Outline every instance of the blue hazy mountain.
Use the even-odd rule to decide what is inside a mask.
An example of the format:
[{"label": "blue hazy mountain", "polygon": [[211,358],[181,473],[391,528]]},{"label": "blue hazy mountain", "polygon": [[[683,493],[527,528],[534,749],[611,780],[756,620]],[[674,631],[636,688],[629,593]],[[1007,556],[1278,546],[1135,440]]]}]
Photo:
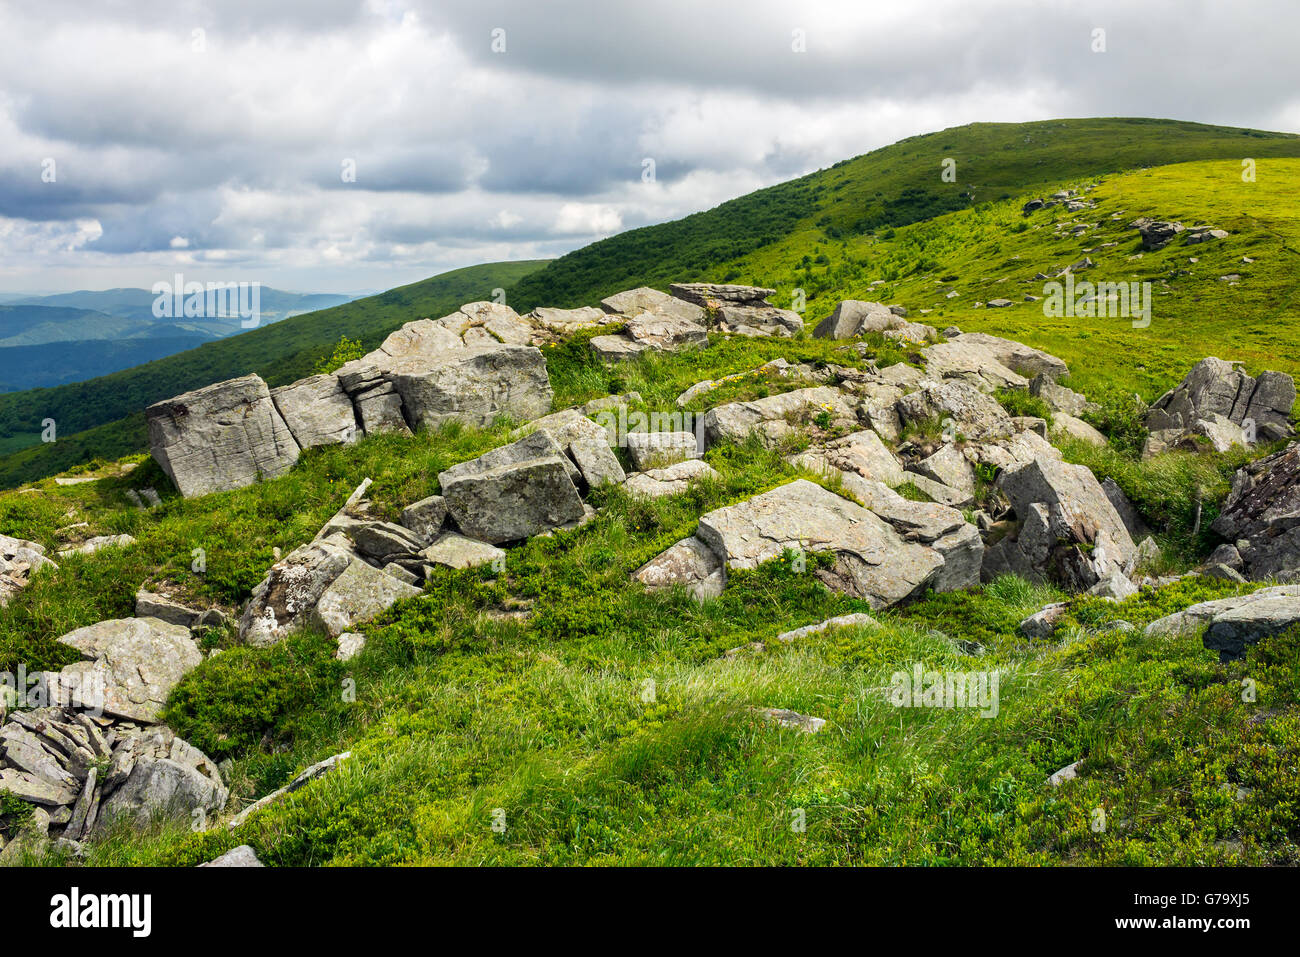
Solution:
[{"label": "blue hazy mountain", "polygon": [[[0,303],[0,392],[71,383],[96,377],[196,347],[203,343],[247,331],[238,317],[156,317],[154,293],[146,289],[120,288],[100,291],[80,291],[39,296],[5,295]],[[260,288],[260,326],[349,302],[355,297],[340,294],[294,293],[264,287]]]}]

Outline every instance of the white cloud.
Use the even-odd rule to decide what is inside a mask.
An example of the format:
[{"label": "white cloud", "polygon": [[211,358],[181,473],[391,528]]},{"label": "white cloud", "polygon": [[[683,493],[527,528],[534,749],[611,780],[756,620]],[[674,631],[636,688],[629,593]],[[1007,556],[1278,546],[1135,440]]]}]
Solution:
[{"label": "white cloud", "polygon": [[[593,5],[583,0],[484,4],[479,0],[225,0],[143,0],[127,5],[68,0],[0,2],[0,289],[135,285],[183,260],[200,269],[258,271],[263,281],[298,288],[347,290],[393,284],[472,262],[553,255],[624,228],[670,219],[913,135],[975,121],[1017,121],[1057,116],[1154,115],[1277,129],[1300,128],[1290,49],[1300,11],[1283,0],[1258,0],[1247,15],[1232,5],[1203,5],[1192,18],[1180,0],[1064,2],[937,0],[928,7],[832,0],[792,6],[782,0]],[[1091,30],[1106,28],[1108,53],[1090,53]],[[508,53],[491,53],[490,32],[507,29]],[[57,161],[57,182],[41,182],[42,161]],[[791,51],[794,28],[806,31],[807,53]],[[641,181],[644,158],[656,160],[656,182]],[[347,159],[356,163],[355,183],[339,176]],[[202,53],[192,43],[195,28],[205,31]]]}]

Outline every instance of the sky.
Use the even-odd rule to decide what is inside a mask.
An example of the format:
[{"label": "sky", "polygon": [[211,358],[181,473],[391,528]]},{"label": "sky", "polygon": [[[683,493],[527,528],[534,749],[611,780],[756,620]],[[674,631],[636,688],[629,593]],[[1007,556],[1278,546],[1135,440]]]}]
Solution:
[{"label": "sky", "polygon": [[322,292],[382,290],[478,262],[553,257],[613,233],[678,217],[914,135],[978,121],[1016,122],[1063,117],[1151,116],[1300,132],[1300,89],[1293,46],[1300,31],[1300,2],[1002,0],[801,2],[420,0],[0,0],[0,293],[143,286],[170,280],[260,282],[277,288]]}]

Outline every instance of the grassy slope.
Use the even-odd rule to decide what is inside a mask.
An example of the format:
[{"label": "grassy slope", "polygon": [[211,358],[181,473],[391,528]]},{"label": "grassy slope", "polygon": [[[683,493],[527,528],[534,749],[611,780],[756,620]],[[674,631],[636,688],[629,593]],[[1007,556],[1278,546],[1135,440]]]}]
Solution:
[{"label": "grassy slope", "polygon": [[[206,639],[230,649],[193,672],[174,697],[169,722],[214,757],[232,759],[227,776],[238,803],[268,792],[310,762],[351,747],[353,762],[236,831],[197,836],[178,829],[111,841],[91,852],[93,863],[191,863],[246,841],[269,863],[1298,863],[1300,635],[1265,641],[1246,662],[1222,667],[1195,637],[1161,641],[1097,627],[1119,617],[1137,624],[1235,587],[1201,579],[1123,602],[1076,601],[1069,627],[1052,642],[1026,643],[1015,623],[1057,595],[1013,581],[879,615],[881,626],[776,645],[777,632],[864,606],[827,592],[805,571],[781,560],[735,578],[722,599],[699,606],[683,595],[646,595],[627,573],[693,528],[700,513],[793,477],[773,453],[721,447],[707,454],[722,480],[648,506],[609,492],[597,522],[511,551],[505,573],[447,572],[368,629],[368,650],[346,666],[333,661],[331,643],[308,634],[267,650],[235,648],[229,633]],[[1261,163],[1257,193],[1235,193],[1223,180],[1236,163],[1200,163],[1108,178],[1095,193],[1102,222],[1116,208],[1206,220],[1236,231],[1228,240],[1129,259],[1137,234],[1094,258],[1098,270],[1172,270],[1199,256],[1190,276],[1173,277],[1147,330],[1048,324],[1037,308],[976,309],[973,303],[1078,254],[1047,238],[1041,212],[1018,234],[1018,200],[962,212],[882,238],[823,244],[829,263],[793,271],[783,284],[826,282],[823,305],[897,272],[870,296],[928,309],[936,277],[956,274],[960,296],[924,320],[988,328],[1047,346],[1074,361],[1076,383],[1155,389],[1212,350],[1283,368],[1294,357],[1262,337],[1286,334],[1294,276],[1295,162]],[[0,495],[0,531],[56,543],[60,526],[88,520],[87,533],[130,531],[140,543],[45,571],[0,614],[0,668],[55,666],[70,658],[52,639],[78,625],[129,612],[136,587],[163,580],[205,604],[238,604],[281,549],[306,541],[364,475],[386,514],[434,490],[437,470],[505,440],[505,430],[388,438],[310,452],[290,475],[265,485],[140,511],[124,507],[127,487],[165,483],[151,463],[126,479]],[[717,342],[705,351],[606,370],[589,361],[581,341],[549,351],[558,404],[634,387],[658,410],[694,381],[749,369],[776,355],[807,361],[841,359],[833,342]],[[1148,464],[1071,445],[1066,454],[1118,479],[1162,529],[1175,562],[1205,552],[1211,540],[1190,538],[1193,483],[1207,493],[1206,525],[1239,457],[1172,455]],[[1002,671],[999,717],[938,709],[896,710],[881,697],[893,671],[919,661],[936,668]],[[749,705],[788,707],[829,719],[822,735],[802,737],[755,720]],[[1083,756],[1083,779],[1053,790],[1045,776]],[[1258,260],[1234,287],[1216,278],[1245,252]],[[762,655],[722,656],[755,640],[768,642]],[[189,571],[193,548],[205,549],[207,574]],[[1257,682],[1257,701],[1242,701],[1242,678]],[[506,832],[492,830],[494,808],[505,810]],[[355,702],[338,693],[344,678],[355,680]],[[761,275],[767,250],[744,267]],[[730,397],[767,385],[730,385]],[[919,259],[934,266],[904,277]],[[808,829],[790,828],[801,809]],[[1234,340],[1231,328],[1260,331]],[[1101,807],[1107,827],[1091,829]]]},{"label": "grassy slope", "polygon": [[[1246,664],[1223,668],[1195,637],[1172,641],[1098,632],[1098,623],[1121,616],[1135,623],[1234,588],[1204,580],[1115,605],[1078,601],[1070,628],[1053,643],[1026,643],[1015,624],[1057,593],[1008,580],[980,592],[943,596],[879,617],[882,626],[777,645],[779,631],[866,606],[831,593],[788,559],[735,575],[722,599],[699,606],[684,595],[648,595],[628,581],[628,572],[692,530],[700,513],[793,478],[779,455],[750,446],[708,452],[721,480],[649,505],[605,492],[600,519],[581,529],[512,549],[504,574],[443,571],[424,591],[368,628],[368,649],[347,666],[333,660],[330,640],[305,634],[271,649],[238,648],[228,631],[204,639],[227,650],[192,673],[174,695],[167,719],[180,733],[221,760],[238,803],[264,794],[316,759],[351,748],[353,762],[233,833],[162,828],[146,838],[122,835],[92,850],[91,863],[191,863],[245,841],[270,863],[1158,863],[1295,862],[1299,820],[1295,809],[1300,643],[1293,637],[1268,642]],[[367,474],[383,515],[433,491],[438,470],[506,440],[505,426],[486,432],[458,429],[408,439],[389,435],[308,453],[288,476],[247,489],[185,501],[171,494],[152,512],[124,508],[126,488],[162,481],[151,463],[123,479],[0,494],[0,531],[29,534],[53,546],[61,526],[87,520],[83,534],[128,530],[140,541],[43,572],[0,615],[0,667],[53,667],[73,657],[52,639],[73,626],[128,613],[137,586],[164,581],[203,604],[237,605],[281,550],[305,542]],[[562,403],[618,387],[641,388],[655,410],[700,377],[747,369],[776,354],[809,361],[843,357],[833,342],[720,341],[704,352],[607,371],[590,361],[582,341],[549,350],[548,365]],[[893,671],[919,661],[929,667],[1002,672],[1000,716],[931,709],[897,711],[881,697]],[[1157,481],[1159,471],[1194,459],[1183,454],[1148,467],[1124,463],[1150,480],[1140,501],[1149,517],[1189,507],[1182,487]],[[755,720],[749,706],[789,707],[829,719],[828,729],[810,739]],[[1090,762],[1083,780],[1058,792],[1044,786],[1045,776],[1082,756]],[[1259,682],[1258,702],[1240,702],[1242,676]],[[769,650],[727,659],[723,652],[758,640]],[[206,573],[191,572],[192,549],[205,549]],[[1107,832],[1089,829],[1097,806],[1108,814]],[[492,831],[495,808],[505,810],[506,832]],[[791,830],[800,809],[808,828]]]},{"label": "grassy slope", "polygon": [[[753,193],[677,221],[626,232],[562,256],[514,286],[510,301],[518,306],[590,304],[615,291],[641,284],[664,286],[673,280],[742,281],[749,277],[769,284],[823,241],[847,240],[871,230],[917,222],[949,210],[1010,197],[1075,178],[1156,165],[1217,158],[1300,156],[1300,138],[1293,135],[1154,119],[1101,118],[1013,124],[979,123],[910,138],[809,175]],[[941,182],[941,164],[946,157],[956,161],[956,182]],[[767,271],[754,274],[755,263]]]},{"label": "grassy slope", "polygon": [[[111,458],[145,447],[141,408],[152,401],[231,376],[264,369],[277,381],[288,381],[307,370],[325,344],[343,334],[375,338],[402,322],[486,295],[483,286],[509,285],[509,303],[524,311],[538,305],[571,306],[590,304],[619,289],[693,279],[779,283],[806,256],[834,255],[829,248],[845,242],[854,251],[870,240],[866,232],[916,222],[941,213],[1104,172],[1208,158],[1300,156],[1300,139],[1293,135],[1155,119],[1102,118],[1014,124],[980,123],[910,138],[793,181],[756,192],[674,222],[632,230],[582,248],[525,275],[494,272],[490,280],[463,269],[464,293],[431,304],[408,300],[422,283],[344,307],[312,314],[331,321],[330,335],[300,335],[305,325],[294,326],[292,348],[265,330],[261,338],[241,337],[241,353],[209,346],[79,385],[0,396],[0,436],[18,434],[35,443],[43,417],[54,417],[65,440],[53,447],[38,447],[0,459],[0,487],[11,487],[96,457]],[[844,289],[844,275],[801,280],[816,312],[828,295]],[[957,161],[956,183],[943,183],[939,174],[945,157]],[[351,324],[372,309],[376,321],[359,329]]]},{"label": "grassy slope", "polygon": [[[1110,386],[1153,399],[1183,376],[1191,362],[1208,354],[1244,361],[1255,372],[1267,367],[1300,374],[1300,359],[1292,346],[1300,329],[1300,209],[1294,198],[1300,190],[1300,159],[1259,160],[1257,182],[1243,184],[1239,160],[1194,162],[1106,177],[1088,197],[1099,202],[1097,209],[1071,214],[1058,207],[1021,216],[1022,196],[892,231],[890,238],[862,237],[839,242],[823,239],[806,248],[813,261],[805,268],[788,266],[793,250],[775,249],[754,254],[741,265],[742,278],[762,278],[779,289],[778,299],[800,286],[808,296],[808,319],[821,318],[842,298],[864,298],[906,304],[916,321],[1006,335],[1050,350],[1068,361],[1083,391]],[[1085,258],[1096,264],[1076,279],[1153,282],[1152,324],[1137,330],[1124,318],[1047,318],[1040,303],[1023,302],[1025,294],[1044,296],[1044,282],[1033,277]],[[1188,247],[1179,239],[1157,252],[1142,253],[1139,234],[1127,225],[1141,215],[1219,226],[1232,232],[1229,238]],[[1080,238],[1054,237],[1049,224],[1060,219],[1101,224]],[[1000,310],[975,306],[994,297],[1012,299],[1017,305]],[[1218,277],[1239,274],[1235,286]]]},{"label": "grassy slope", "polygon": [[153,402],[224,379],[257,372],[274,387],[311,374],[313,363],[343,336],[360,340],[367,349],[376,347],[391,330],[415,318],[444,315],[467,301],[491,298],[494,289],[507,287],[541,266],[544,260],[485,264],[456,270],[374,296],[296,317],[99,378],[60,387],[0,395],[0,434],[26,437],[28,442],[38,441],[44,418],[56,420],[59,440],[51,445],[39,445],[0,459],[0,488],[46,476],[94,458],[112,459],[146,448],[143,409]]}]

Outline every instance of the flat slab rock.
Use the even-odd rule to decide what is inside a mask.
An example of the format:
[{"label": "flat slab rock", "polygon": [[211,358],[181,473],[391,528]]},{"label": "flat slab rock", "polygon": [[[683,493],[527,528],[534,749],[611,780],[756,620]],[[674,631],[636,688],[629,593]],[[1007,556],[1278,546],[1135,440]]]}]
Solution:
[{"label": "flat slab rock", "polygon": [[57,640],[80,652],[85,660],[65,667],[60,673],[60,684],[74,682],[83,690],[103,684],[103,710],[107,714],[142,722],[156,722],[173,687],[191,670],[201,664],[202,656],[187,627],[154,618],[130,618],[104,621],[70,632]]},{"label": "flat slab rock", "polygon": [[929,585],[943,567],[944,559],[931,548],[904,540],[888,524],[867,509],[802,478],[744,502],[712,511],[701,517],[696,535],[730,568],[751,569],[764,561],[781,557],[786,550],[834,552],[837,561],[832,569],[819,571],[817,576],[833,589],[867,601],[875,608],[887,607],[908,598]]},{"label": "flat slab rock", "polygon": [[657,498],[677,494],[686,491],[690,484],[705,478],[719,478],[718,473],[711,466],[699,459],[688,459],[665,468],[653,469],[632,474],[624,481],[623,486],[631,495],[644,498]]},{"label": "flat slab rock", "polygon": [[1192,635],[1204,628],[1203,643],[1206,648],[1219,651],[1222,659],[1241,657],[1248,645],[1256,643],[1260,638],[1283,631],[1300,622],[1300,585],[1283,585],[1260,589],[1250,594],[1199,603],[1152,622],[1145,628],[1146,634],[1174,637]]}]

